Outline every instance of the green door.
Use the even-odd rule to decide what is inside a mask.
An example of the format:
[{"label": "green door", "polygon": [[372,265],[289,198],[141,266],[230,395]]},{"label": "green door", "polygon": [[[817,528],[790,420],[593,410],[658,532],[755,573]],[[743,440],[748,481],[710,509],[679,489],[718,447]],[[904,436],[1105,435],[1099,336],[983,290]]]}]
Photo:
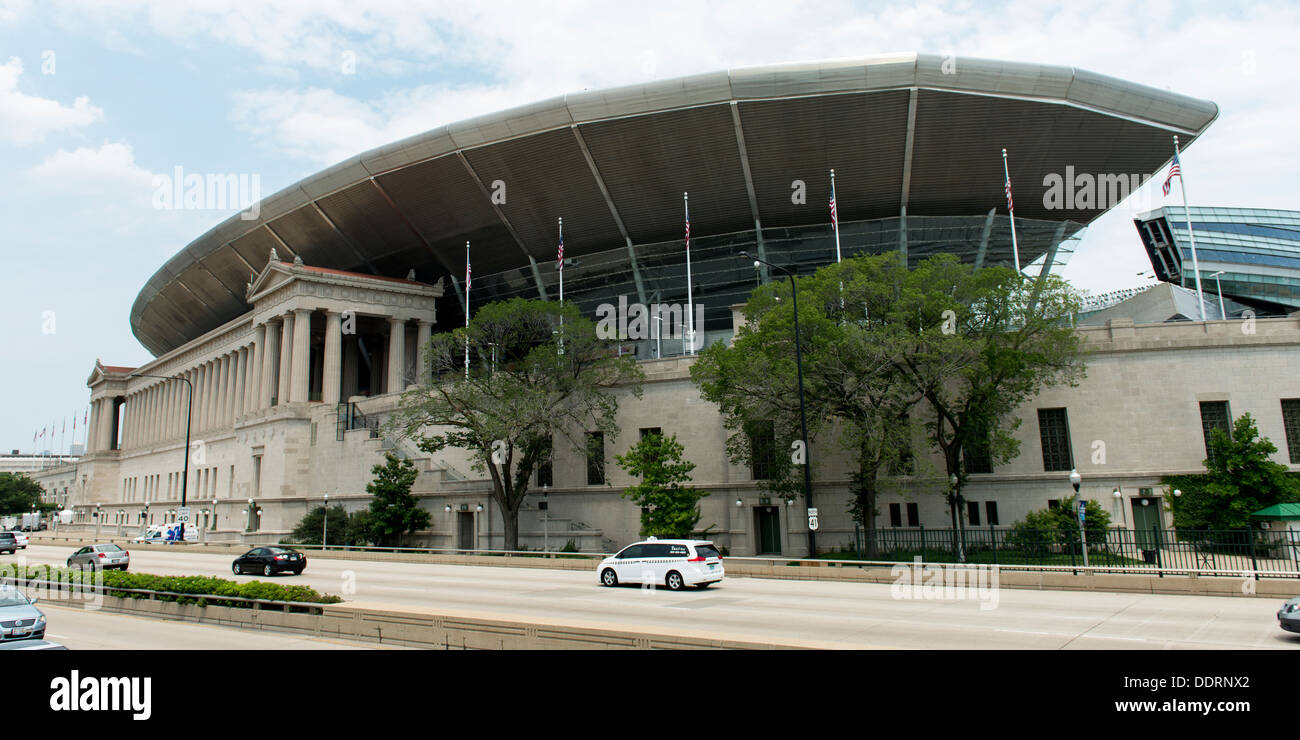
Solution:
[{"label": "green door", "polygon": [[778,506],[760,506],[755,508],[756,527],[759,537],[759,555],[781,555],[780,519]]},{"label": "green door", "polygon": [[[1157,550],[1157,532],[1163,529],[1162,504],[1162,498],[1149,496],[1132,499],[1133,519],[1135,530],[1135,539],[1138,550]],[[1144,500],[1147,504],[1143,505]]]}]

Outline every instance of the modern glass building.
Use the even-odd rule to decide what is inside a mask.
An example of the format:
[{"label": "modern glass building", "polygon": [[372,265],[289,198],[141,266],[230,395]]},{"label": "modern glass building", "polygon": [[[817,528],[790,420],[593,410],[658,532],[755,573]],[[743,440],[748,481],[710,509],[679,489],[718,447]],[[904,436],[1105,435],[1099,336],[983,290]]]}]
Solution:
[{"label": "modern glass building", "polygon": [[1300,212],[1266,209],[1168,206],[1139,216],[1134,221],[1158,279],[1194,289],[1196,285],[1188,227],[1188,216],[1194,231],[1203,292],[1207,296],[1216,292],[1221,284],[1222,294],[1270,314],[1285,314],[1300,308]]}]

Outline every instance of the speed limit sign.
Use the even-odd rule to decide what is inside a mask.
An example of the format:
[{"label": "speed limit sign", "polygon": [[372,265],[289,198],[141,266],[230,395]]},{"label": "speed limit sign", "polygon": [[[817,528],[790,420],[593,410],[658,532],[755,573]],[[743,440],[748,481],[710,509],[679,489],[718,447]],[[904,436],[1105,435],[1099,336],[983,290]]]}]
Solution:
[{"label": "speed limit sign", "polygon": [[819,528],[818,509],[814,508],[808,508],[808,525],[809,529],[814,531]]}]

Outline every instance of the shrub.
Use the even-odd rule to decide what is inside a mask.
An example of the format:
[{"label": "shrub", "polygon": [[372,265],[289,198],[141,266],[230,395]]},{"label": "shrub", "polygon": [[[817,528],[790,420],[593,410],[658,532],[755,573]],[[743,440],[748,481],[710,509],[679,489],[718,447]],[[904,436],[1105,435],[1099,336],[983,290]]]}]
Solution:
[{"label": "shrub", "polygon": [[[214,598],[223,596],[274,601],[328,604],[340,603],[342,599],[337,595],[322,594],[309,587],[297,585],[283,585],[259,581],[243,583],[221,578],[202,576],[167,576],[125,571],[103,571],[102,576],[106,595],[140,598],[144,595],[114,590],[112,587],[195,595],[194,599],[177,596],[155,596],[156,600],[195,604],[251,608],[251,604]],[[97,574],[89,570],[28,565],[21,577],[36,578],[73,583],[93,584]]]}]

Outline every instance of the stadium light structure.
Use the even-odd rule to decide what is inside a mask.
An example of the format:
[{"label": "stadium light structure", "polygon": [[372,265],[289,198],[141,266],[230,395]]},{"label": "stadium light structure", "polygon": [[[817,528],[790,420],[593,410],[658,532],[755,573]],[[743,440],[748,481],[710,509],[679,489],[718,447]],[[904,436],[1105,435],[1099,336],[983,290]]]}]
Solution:
[{"label": "stadium light structure", "polygon": [[[813,494],[811,484],[811,465],[806,418],[806,413],[797,304],[797,288],[794,272],[787,268],[750,255],[748,252],[742,251],[737,255],[743,259],[753,259],[755,270],[762,264],[781,271],[789,277],[792,288],[792,305],[794,313],[794,333],[801,429],[804,476],[804,490],[807,508],[813,508]],[[816,548],[815,531],[810,527],[808,531],[808,541],[809,557],[816,557]]]}]

